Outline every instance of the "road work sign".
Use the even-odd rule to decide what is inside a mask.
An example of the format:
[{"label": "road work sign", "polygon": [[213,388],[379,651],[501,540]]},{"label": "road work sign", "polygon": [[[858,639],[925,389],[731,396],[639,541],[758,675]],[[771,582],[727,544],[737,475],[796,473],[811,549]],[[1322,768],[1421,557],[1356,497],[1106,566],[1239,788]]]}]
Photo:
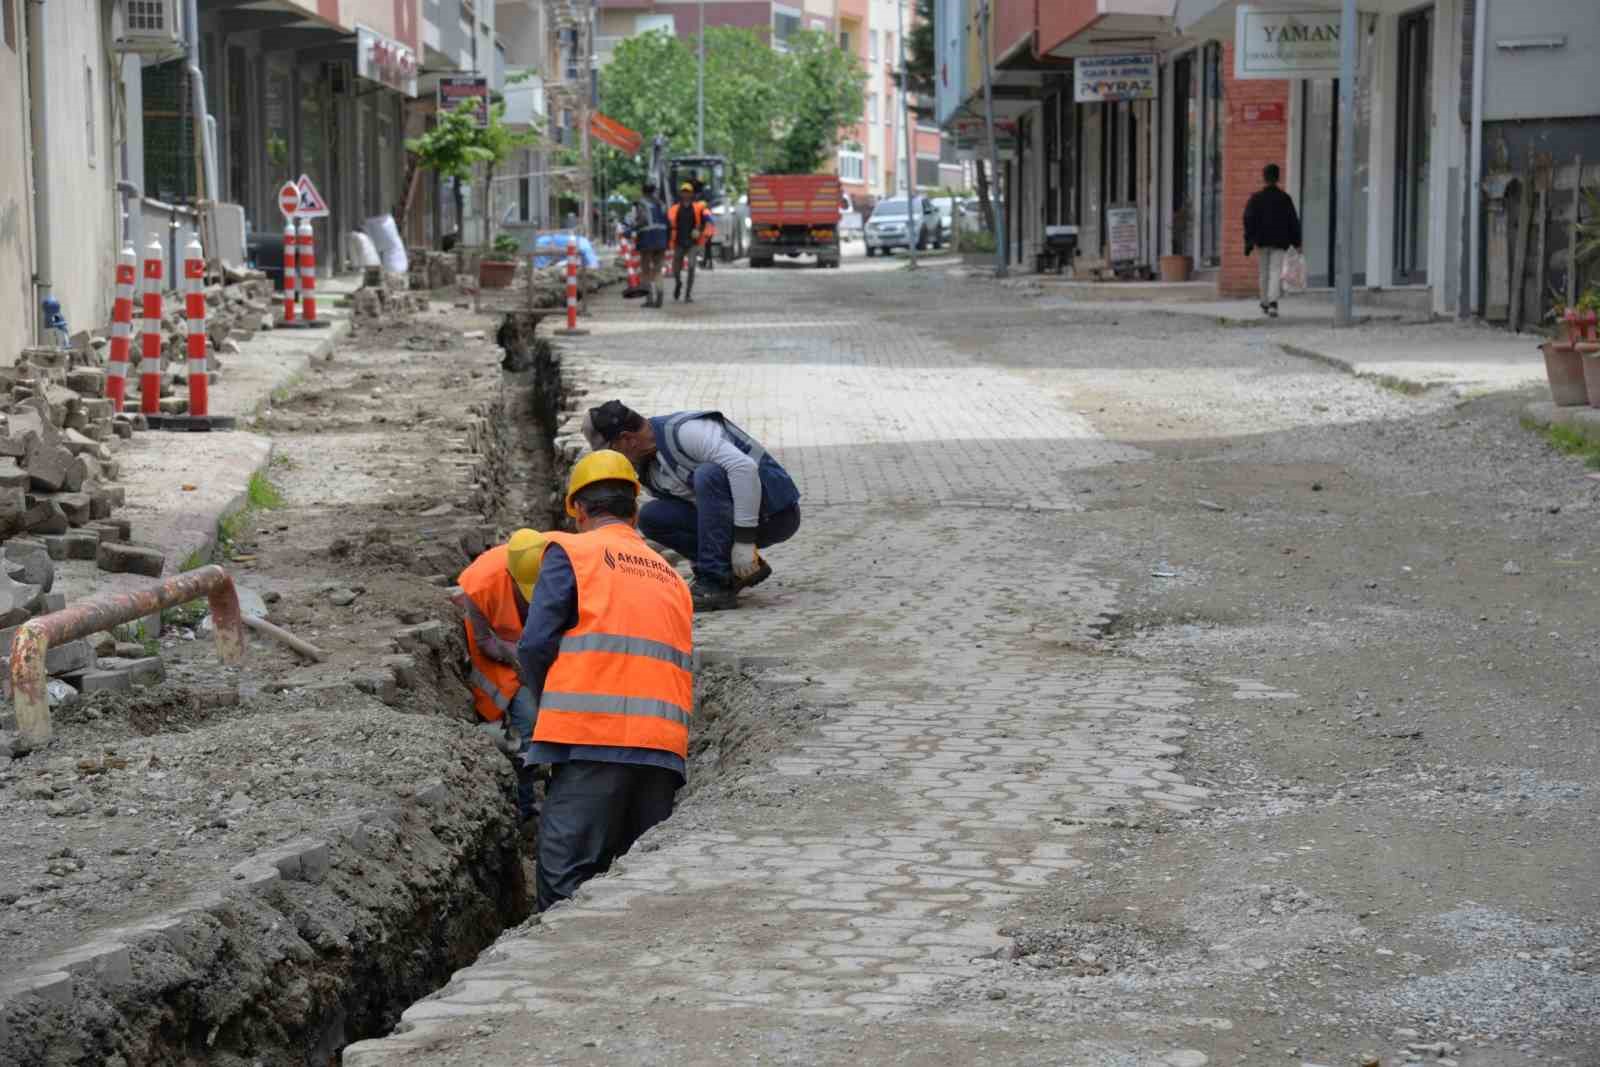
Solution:
[{"label": "road work sign", "polygon": [[328,207],[308,175],[302,174],[295,185],[299,198],[294,217],[313,219],[327,217],[330,213]]}]

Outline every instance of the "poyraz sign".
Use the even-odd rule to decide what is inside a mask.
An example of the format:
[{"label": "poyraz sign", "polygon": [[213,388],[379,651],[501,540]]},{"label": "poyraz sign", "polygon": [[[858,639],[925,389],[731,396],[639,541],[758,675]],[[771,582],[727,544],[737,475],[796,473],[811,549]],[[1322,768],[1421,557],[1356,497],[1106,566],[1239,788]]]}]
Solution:
[{"label": "poyraz sign", "polygon": [[1240,79],[1309,79],[1336,78],[1340,70],[1340,46],[1341,14],[1340,10],[1278,11],[1245,5],[1236,9],[1235,78]]},{"label": "poyraz sign", "polygon": [[1126,54],[1113,56],[1082,56],[1074,59],[1075,101],[1081,103],[1153,99],[1157,96],[1157,57],[1153,54]]}]

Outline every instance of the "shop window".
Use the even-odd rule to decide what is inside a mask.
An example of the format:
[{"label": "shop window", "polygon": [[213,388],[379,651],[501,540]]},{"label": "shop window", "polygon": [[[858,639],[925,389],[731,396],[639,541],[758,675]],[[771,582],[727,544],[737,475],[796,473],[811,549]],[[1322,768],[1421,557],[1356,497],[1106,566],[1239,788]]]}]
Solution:
[{"label": "shop window", "polygon": [[246,54],[243,48],[229,48],[227,55],[228,72],[223,120],[226,125],[227,178],[228,182],[224,195],[241,204],[251,204],[247,194],[248,157],[248,124],[252,113],[246,102],[246,87],[249,83]]},{"label": "shop window", "polygon": [[1198,171],[1198,104],[1194,84],[1196,68],[1195,55],[1191,52],[1176,59],[1172,66],[1173,134],[1171,184],[1171,252],[1177,255],[1192,255],[1196,218],[1192,206],[1196,195],[1195,182]]},{"label": "shop window", "polygon": [[[1315,287],[1329,287],[1335,283],[1335,236],[1339,224],[1335,187],[1340,164],[1339,79],[1301,81],[1301,160],[1298,205],[1301,216],[1309,283]],[[1367,245],[1367,210],[1370,182],[1369,151],[1371,140],[1375,17],[1365,16],[1366,21],[1358,58],[1358,83],[1356,88],[1355,175],[1352,233],[1352,261],[1353,285],[1366,285]]]},{"label": "shop window", "polygon": [[1399,45],[1396,130],[1397,142],[1395,177],[1395,283],[1400,284],[1426,284],[1428,275],[1428,258],[1432,119],[1431,92],[1431,59],[1434,8],[1429,7],[1401,17],[1398,24]]},{"label": "shop window", "polygon": [[3,38],[5,46],[14,52],[16,51],[16,32],[15,28],[16,8],[14,0],[0,0],[0,25],[0,30],[3,30]]},{"label": "shop window", "polygon": [[169,203],[188,203],[195,197],[194,129],[187,78],[180,60],[146,67],[140,72],[143,107],[144,151],[144,191],[146,196]]}]

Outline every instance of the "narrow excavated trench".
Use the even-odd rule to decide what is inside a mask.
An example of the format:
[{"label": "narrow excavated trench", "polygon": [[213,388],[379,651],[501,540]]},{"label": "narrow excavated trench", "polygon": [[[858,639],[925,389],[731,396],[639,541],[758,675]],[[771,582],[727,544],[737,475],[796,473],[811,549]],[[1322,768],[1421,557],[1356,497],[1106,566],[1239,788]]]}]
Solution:
[{"label": "narrow excavated trench", "polygon": [[[296,810],[306,835],[265,852],[224,851],[223,879],[194,883],[161,914],[90,934],[55,977],[7,972],[0,988],[0,1064],[329,1064],[351,1042],[388,1033],[408,1006],[442,986],[506,930],[531,918],[531,843],[514,823],[512,769],[467,713],[460,621],[444,606],[402,631],[395,641],[408,662],[395,686],[356,684],[269,692],[221,710],[189,690],[155,690],[137,707],[118,709],[128,720],[169,731],[179,710],[160,701],[185,701],[198,745],[227,716],[264,765],[278,757],[277,748],[331,755],[325,766],[301,756],[288,765],[284,781],[341,774],[338,754],[381,744],[391,753],[393,804],[314,815],[291,787],[280,801]],[[570,403],[558,353],[524,322],[508,320],[497,336],[505,352],[495,399],[474,409],[471,505],[501,533],[524,524],[548,528],[564,521],[558,490],[576,453],[556,448],[556,433]],[[749,766],[814,721],[815,712],[778,678],[769,683],[728,665],[698,672],[689,787],[680,796],[680,807],[702,803],[734,785]],[[428,536],[474,541],[483,522],[456,529],[419,531],[412,559],[394,542],[355,545],[341,558],[411,571],[442,558],[427,549]],[[406,778],[407,752],[432,748],[419,779]],[[151,845],[146,863],[159,866],[170,853]]]}]

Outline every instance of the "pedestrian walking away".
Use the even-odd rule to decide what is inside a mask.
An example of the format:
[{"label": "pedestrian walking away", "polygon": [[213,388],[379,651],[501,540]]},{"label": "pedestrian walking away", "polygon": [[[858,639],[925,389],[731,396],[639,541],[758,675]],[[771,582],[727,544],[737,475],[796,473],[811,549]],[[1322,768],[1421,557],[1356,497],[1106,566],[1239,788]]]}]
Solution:
[{"label": "pedestrian walking away", "polygon": [[[476,709],[483,722],[500,724],[499,744],[513,759],[525,752],[530,742],[537,713],[536,695],[519,678],[515,648],[523,632],[546,541],[542,535],[532,529],[520,529],[504,544],[488,549],[460,573],[454,601],[464,614],[470,664],[469,681]],[[534,818],[534,768],[519,766],[517,796],[518,816],[525,821]]]},{"label": "pedestrian walking away", "polygon": [[697,179],[694,183],[694,194],[696,205],[700,210],[703,223],[701,241],[702,252],[701,263],[702,268],[708,271],[714,270],[713,240],[717,233],[715,217],[711,212],[709,203],[705,199],[705,184]]},{"label": "pedestrian walking away", "polygon": [[658,308],[662,306],[664,297],[661,280],[668,241],[668,215],[657,195],[657,188],[652,182],[643,185],[642,196],[635,204],[630,219],[630,228],[637,241],[641,272],[649,291],[643,306]]},{"label": "pedestrian walking away", "polygon": [[616,451],[600,450],[583,457],[572,469],[565,500],[566,513],[577,521],[578,534],[551,533],[517,653],[523,677],[540,698],[532,745],[523,758],[528,765],[549,764],[552,772],[539,822],[535,904],[540,912],[572,896],[583,882],[604,872],[647,830],[671,815],[676,791],[686,780],[687,739],[694,698],[691,596],[676,571],[647,545],[636,528],[640,484],[631,461]]},{"label": "pedestrian walking away", "polygon": [[1259,250],[1258,260],[1260,304],[1264,313],[1273,318],[1278,317],[1278,305],[1281,294],[1281,277],[1286,251],[1291,248],[1300,249],[1302,241],[1301,223],[1291,195],[1279,187],[1280,169],[1277,164],[1268,164],[1263,171],[1264,186],[1249,198],[1244,213],[1244,249],[1247,256]]},{"label": "pedestrian walking away", "polygon": [[686,411],[646,419],[615,399],[588,411],[582,429],[592,449],[616,449],[634,464],[653,499],[641,508],[639,526],[643,535],[676,551],[693,563],[695,578],[692,590],[696,611],[711,611],[735,608],[737,594],[764,581],[773,570],[757,551],[791,539],[800,527],[800,492],[786,470],[761,444],[718,411]]},{"label": "pedestrian walking away", "polygon": [[[691,304],[700,244],[703,237],[706,212],[704,205],[696,201],[692,183],[685,182],[680,185],[677,201],[668,209],[668,224],[673,252],[674,296],[675,301],[681,298]],[[688,276],[686,287],[682,275],[686,267]]]}]

